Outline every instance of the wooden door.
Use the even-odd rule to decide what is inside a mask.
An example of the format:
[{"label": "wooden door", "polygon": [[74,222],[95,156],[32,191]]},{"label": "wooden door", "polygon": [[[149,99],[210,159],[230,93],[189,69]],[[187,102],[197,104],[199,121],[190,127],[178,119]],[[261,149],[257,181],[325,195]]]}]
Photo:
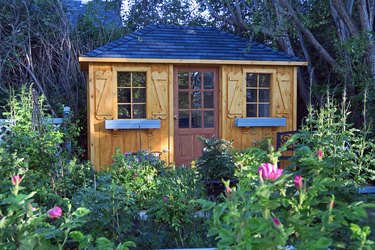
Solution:
[{"label": "wooden door", "polygon": [[219,105],[218,90],[218,70],[215,68],[203,68],[181,67],[175,69],[174,76],[174,152],[174,156],[176,164],[189,164],[200,156],[202,152],[202,144],[199,138],[201,136],[207,138],[214,134],[218,135],[218,109]]}]

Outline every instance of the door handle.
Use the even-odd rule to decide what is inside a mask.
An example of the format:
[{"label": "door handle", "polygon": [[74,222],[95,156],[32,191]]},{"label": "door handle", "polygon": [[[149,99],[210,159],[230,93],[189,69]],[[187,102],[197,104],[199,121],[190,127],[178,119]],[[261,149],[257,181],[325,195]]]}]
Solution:
[{"label": "door handle", "polygon": [[174,114],[174,120],[177,120],[178,119],[176,114],[175,116]]}]

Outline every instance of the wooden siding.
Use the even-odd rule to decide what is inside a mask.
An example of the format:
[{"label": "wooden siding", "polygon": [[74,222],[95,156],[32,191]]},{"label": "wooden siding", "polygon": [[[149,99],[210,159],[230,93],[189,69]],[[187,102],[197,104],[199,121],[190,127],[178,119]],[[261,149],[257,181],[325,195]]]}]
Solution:
[{"label": "wooden siding", "polygon": [[[116,147],[122,152],[135,152],[141,149],[164,152],[160,158],[168,163],[173,162],[174,125],[173,112],[173,75],[174,65],[164,63],[160,64],[132,63],[89,63],[88,89],[87,90],[88,98],[89,157],[97,169],[110,164]],[[276,145],[276,132],[294,130],[296,129],[296,70],[295,66],[274,65],[270,66],[238,65],[220,65],[219,70],[219,137],[229,140],[234,140],[234,148],[244,149],[257,143],[266,137],[272,137]],[[138,68],[148,72],[147,76],[146,107],[147,119],[157,119],[161,121],[161,129],[121,130],[113,130],[105,129],[105,120],[115,120],[117,116],[117,103],[116,72],[123,70],[137,71]],[[246,72],[271,72],[273,75],[271,87],[271,117],[283,117],[287,118],[286,126],[280,127],[235,127],[235,118],[243,118],[246,114],[246,90],[244,81]],[[208,65],[191,64],[186,66],[203,67]]]}]

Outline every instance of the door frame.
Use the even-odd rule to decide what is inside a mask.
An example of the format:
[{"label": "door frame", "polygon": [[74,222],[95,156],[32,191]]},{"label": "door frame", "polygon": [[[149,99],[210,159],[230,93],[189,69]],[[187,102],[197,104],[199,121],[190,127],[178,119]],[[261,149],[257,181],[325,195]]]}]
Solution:
[{"label": "door frame", "polygon": [[[173,95],[172,102],[171,106],[173,107],[173,111],[171,115],[171,120],[172,120],[171,124],[173,127],[173,162],[176,162],[176,155],[177,157],[176,150],[177,146],[176,139],[178,128],[177,130],[178,124],[178,119],[174,119],[177,115],[178,109],[178,72],[182,71],[186,71],[190,72],[194,71],[203,72],[211,71],[214,72],[214,92],[213,90],[214,96],[214,126],[213,130],[215,131],[212,133],[219,137],[220,127],[220,113],[221,109],[220,104],[220,66],[209,66],[211,65],[205,66],[196,65],[192,66],[173,66],[173,79],[172,83],[173,88],[172,91]],[[203,128],[196,128],[197,131]],[[195,128],[189,128],[190,131]]]}]

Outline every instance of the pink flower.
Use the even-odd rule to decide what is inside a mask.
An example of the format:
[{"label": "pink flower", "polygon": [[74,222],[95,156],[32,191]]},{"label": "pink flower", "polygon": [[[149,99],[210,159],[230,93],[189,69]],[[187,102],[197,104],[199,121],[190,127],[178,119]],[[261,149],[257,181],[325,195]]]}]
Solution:
[{"label": "pink flower", "polygon": [[258,174],[264,179],[275,180],[279,178],[282,174],[283,173],[283,169],[278,169],[278,167],[277,166],[270,163],[262,163],[259,169],[258,170]]},{"label": "pink flower", "polygon": [[273,223],[275,227],[281,227],[282,225],[280,221],[277,217],[273,217],[272,220]]},{"label": "pink flower", "polygon": [[331,200],[329,204],[329,208],[332,209],[333,209],[335,204],[334,200]]},{"label": "pink flower", "polygon": [[295,176],[294,181],[295,186],[297,190],[299,190],[303,188],[303,186],[302,177],[300,176]]},{"label": "pink flower", "polygon": [[14,176],[12,176],[11,180],[12,178],[12,183],[14,186],[19,185],[22,180],[22,178],[18,175]]},{"label": "pink flower", "polygon": [[231,189],[228,185],[228,187],[226,187],[226,193],[228,194],[232,193],[232,187]]},{"label": "pink flower", "polygon": [[320,149],[319,148],[316,152],[316,156],[317,155],[319,160],[322,160],[323,156],[323,151]]},{"label": "pink flower", "polygon": [[62,209],[60,207],[56,206],[51,209],[47,211],[48,217],[52,219],[61,217],[62,215]]},{"label": "pink flower", "polygon": [[170,199],[166,196],[164,196],[163,199],[164,202],[166,202]]}]

